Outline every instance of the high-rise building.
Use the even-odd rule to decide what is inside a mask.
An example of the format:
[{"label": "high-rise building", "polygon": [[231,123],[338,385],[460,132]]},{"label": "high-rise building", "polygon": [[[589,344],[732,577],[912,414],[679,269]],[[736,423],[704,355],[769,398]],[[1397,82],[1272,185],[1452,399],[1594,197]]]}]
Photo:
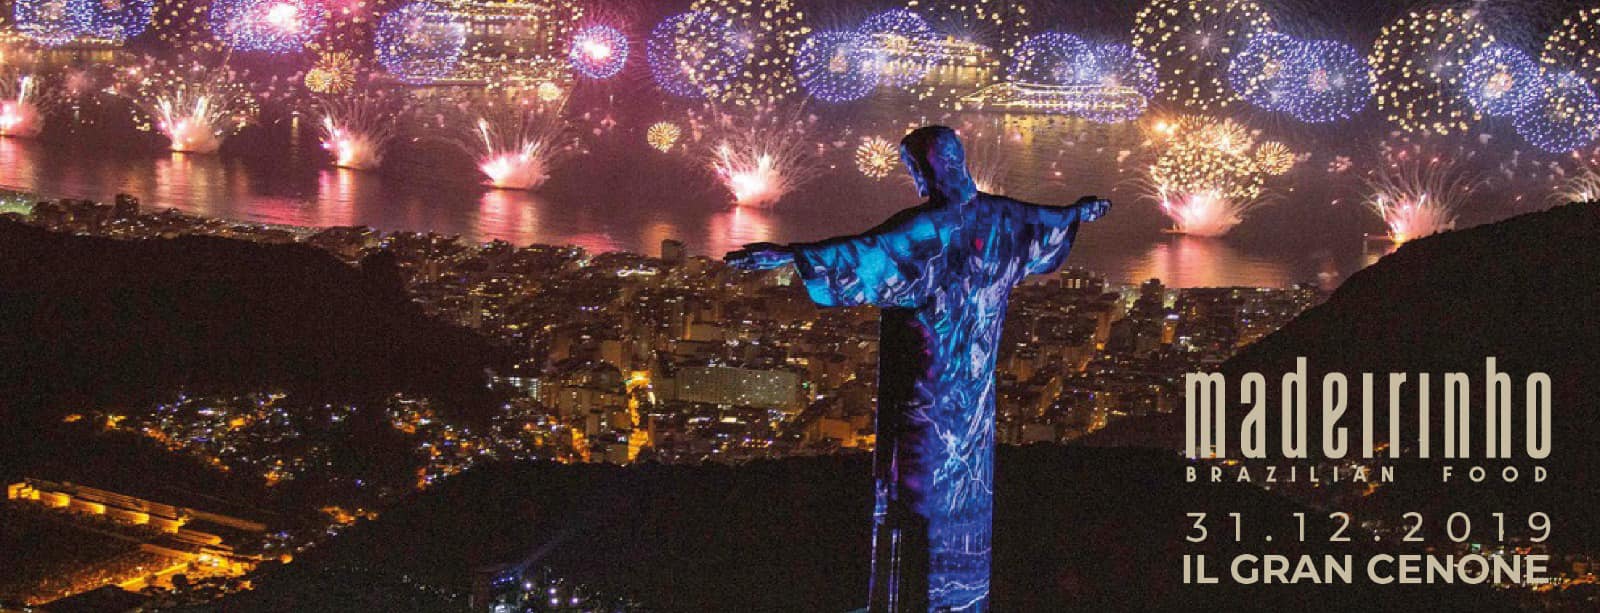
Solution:
[{"label": "high-rise building", "polygon": [[677,265],[683,263],[687,258],[687,251],[684,243],[674,239],[663,239],[661,243],[661,258],[667,265]]}]

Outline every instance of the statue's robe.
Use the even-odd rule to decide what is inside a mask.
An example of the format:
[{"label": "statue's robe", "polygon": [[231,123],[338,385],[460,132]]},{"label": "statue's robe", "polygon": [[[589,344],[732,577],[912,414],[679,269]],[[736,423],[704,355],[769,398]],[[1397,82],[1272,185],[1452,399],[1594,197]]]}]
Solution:
[{"label": "statue's robe", "polygon": [[1077,232],[1078,212],[1074,207],[1040,206],[982,193],[965,205],[923,205],[905,210],[865,234],[794,245],[796,266],[812,299],[821,306],[875,306],[882,307],[876,449],[871,611],[988,611],[995,429],[995,363],[1010,290],[1027,275],[1053,272],[1063,263]]}]

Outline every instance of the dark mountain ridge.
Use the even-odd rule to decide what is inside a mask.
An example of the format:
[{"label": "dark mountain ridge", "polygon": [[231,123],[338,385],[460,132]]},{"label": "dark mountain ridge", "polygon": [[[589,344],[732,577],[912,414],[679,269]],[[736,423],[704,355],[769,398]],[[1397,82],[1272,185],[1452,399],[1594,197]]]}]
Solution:
[{"label": "dark mountain ridge", "polygon": [[[1413,476],[1383,490],[1368,503],[1393,512],[1551,513],[1560,529],[1552,538],[1584,548],[1600,547],[1600,529],[1591,521],[1579,521],[1593,512],[1600,478],[1592,469],[1600,455],[1600,326],[1592,322],[1600,299],[1600,213],[1600,205],[1591,203],[1562,206],[1489,224],[1414,240],[1348,279],[1329,299],[1239,353],[1220,367],[1229,384],[1230,455],[1238,456],[1239,426],[1246,412],[1239,402],[1239,378],[1254,371],[1267,380],[1267,448],[1270,457],[1280,457],[1280,380],[1304,356],[1308,367],[1308,448],[1313,458],[1322,456],[1322,377],[1330,371],[1350,378],[1350,405],[1338,424],[1348,428],[1352,449],[1358,451],[1361,433],[1360,374],[1374,373],[1374,436],[1380,441],[1389,439],[1388,373],[1407,373],[1410,379],[1401,392],[1401,445],[1407,458],[1415,458],[1420,419],[1419,373],[1430,373],[1430,459],[1402,462]],[[1496,371],[1508,374],[1512,385],[1512,461],[1485,459],[1486,357],[1496,358]],[[1145,445],[1182,450],[1185,416],[1179,413],[1118,422],[1085,440],[1090,445]],[[1550,376],[1553,447],[1549,459],[1531,460],[1524,454],[1526,376],[1539,371]],[[1444,373],[1465,373],[1469,378],[1470,457],[1444,460]],[[1439,470],[1448,463],[1458,474],[1477,464],[1496,474],[1506,464],[1517,465],[1525,477],[1519,482],[1440,486]],[[1551,471],[1548,483],[1532,484],[1526,476],[1535,464]]]},{"label": "dark mountain ridge", "polygon": [[55,411],[142,402],[180,388],[194,392],[280,390],[333,400],[356,400],[403,392],[448,399],[458,406],[488,405],[483,369],[497,365],[498,352],[475,333],[429,318],[405,294],[392,267],[351,267],[314,248],[298,244],[268,244],[201,236],[143,240],[124,240],[60,234],[0,218],[0,364],[0,404],[52,417]]},{"label": "dark mountain ridge", "polygon": [[[870,463],[865,453],[843,456],[762,461],[740,466],[499,464],[476,468],[413,498],[289,564],[260,575],[257,589],[226,602],[227,611],[444,610],[442,602],[417,603],[410,595],[342,580],[349,573],[381,569],[388,575],[465,593],[475,568],[525,560],[610,594],[626,594],[659,611],[843,612],[863,606],[868,574],[871,500]],[[1204,554],[1218,565],[1240,553],[1262,554],[1261,534],[1294,535],[1294,512],[1307,510],[1247,484],[1194,484],[1183,482],[1184,460],[1162,450],[1002,446],[997,465],[993,590],[996,611],[1203,610],[1263,611],[1506,610],[1508,600],[1474,586],[1275,585],[1183,585],[1181,555]],[[1248,513],[1252,522],[1247,543],[1219,537],[1198,544],[1186,543],[1188,512]],[[1281,537],[1268,552],[1364,555],[1366,543],[1285,543]],[[1319,513],[1308,513],[1308,532],[1322,535],[1332,529]]]}]

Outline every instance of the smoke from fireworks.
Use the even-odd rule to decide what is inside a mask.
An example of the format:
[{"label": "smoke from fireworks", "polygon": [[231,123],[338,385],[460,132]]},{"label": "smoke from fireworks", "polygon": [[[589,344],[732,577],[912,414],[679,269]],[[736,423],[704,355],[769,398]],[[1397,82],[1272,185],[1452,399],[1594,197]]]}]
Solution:
[{"label": "smoke from fireworks", "polygon": [[374,91],[341,96],[329,96],[318,100],[318,111],[321,117],[322,145],[331,155],[335,166],[360,170],[370,170],[381,164],[387,147],[394,136],[395,118],[404,111],[405,100],[400,95],[382,91]]},{"label": "smoke from fireworks", "polygon": [[1174,224],[1173,232],[1208,237],[1222,236],[1240,223],[1248,212],[1262,202],[1266,175],[1286,173],[1294,164],[1294,155],[1279,143],[1257,144],[1249,130],[1232,120],[1187,117],[1176,121],[1158,121],[1153,131],[1161,149],[1155,161],[1147,170],[1147,179],[1151,195]]},{"label": "smoke from fireworks", "polygon": [[716,136],[711,142],[708,164],[714,175],[732,195],[735,205],[762,208],[771,207],[793,189],[814,177],[817,171],[816,159],[810,152],[811,144],[808,139],[809,124],[801,119],[782,120],[775,112],[769,110],[755,113],[748,117],[721,116],[716,125]]},{"label": "smoke from fireworks", "polygon": [[151,64],[133,70],[131,81],[118,87],[128,96],[136,112],[135,117],[140,128],[159,132],[170,139],[169,148],[175,152],[210,153],[217,151],[225,138],[255,120],[259,110],[256,99],[242,83],[240,76],[227,66],[211,67],[196,63],[172,68]]},{"label": "smoke from fireworks", "polygon": [[1390,240],[1399,243],[1454,229],[1459,205],[1477,185],[1462,173],[1456,172],[1449,162],[1438,156],[1423,159],[1413,150],[1406,149],[1394,156],[1368,180],[1369,194],[1366,204],[1387,226]]}]

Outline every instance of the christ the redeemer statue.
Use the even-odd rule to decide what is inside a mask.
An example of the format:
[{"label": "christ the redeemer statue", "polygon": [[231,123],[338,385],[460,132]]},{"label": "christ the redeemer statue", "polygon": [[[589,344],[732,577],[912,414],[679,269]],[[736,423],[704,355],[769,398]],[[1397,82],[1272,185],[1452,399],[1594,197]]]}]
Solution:
[{"label": "christ the redeemer statue", "polygon": [[1111,203],[1090,196],[1066,207],[1036,205],[978,192],[968,171],[962,146],[953,130],[939,125],[915,129],[901,142],[901,155],[926,203],[900,212],[864,234],[785,246],[759,242],[727,255],[724,260],[739,268],[759,271],[794,264],[812,299],[821,306],[877,306],[882,308],[876,446],[873,563],[869,608],[873,613],[988,611],[995,432],[995,362],[1010,291],[1025,275],[1054,272],[1066,257],[1081,222],[1093,221],[1107,213]]}]

